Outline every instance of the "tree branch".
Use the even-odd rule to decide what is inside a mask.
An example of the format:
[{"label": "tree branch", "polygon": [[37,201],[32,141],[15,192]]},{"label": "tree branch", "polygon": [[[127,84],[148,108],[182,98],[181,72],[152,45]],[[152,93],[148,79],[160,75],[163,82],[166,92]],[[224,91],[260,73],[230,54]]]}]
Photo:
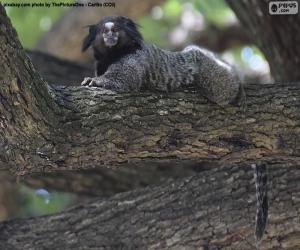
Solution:
[{"label": "tree branch", "polygon": [[[270,157],[291,157],[298,162],[299,150],[299,143],[296,138],[299,132],[299,112],[300,88],[298,84],[288,86],[262,85],[253,85],[247,89],[247,100],[248,108],[245,114],[240,108],[231,106],[223,108],[208,103],[196,93],[176,93],[168,95],[160,95],[148,93],[124,94],[118,94],[105,90],[94,89],[83,87],[55,87],[56,107],[61,108],[54,119],[58,122],[53,128],[47,124],[38,125],[41,130],[37,136],[26,138],[26,144],[19,143],[23,133],[17,134],[10,144],[12,153],[6,154],[8,162],[15,163],[25,166],[25,171],[30,172],[59,169],[84,168],[124,165],[134,163],[144,164],[151,162],[164,162],[168,164],[183,160],[183,164],[197,160],[217,160],[228,162],[232,162],[265,158]],[[4,139],[10,137],[6,129],[3,133]],[[51,120],[44,111],[45,120]],[[6,127],[12,126],[6,119]],[[28,133],[27,127],[23,128],[24,133]],[[22,113],[18,117],[22,120]]]},{"label": "tree branch", "polygon": [[[31,218],[0,223],[0,248],[9,250],[46,248],[51,249],[110,249],[180,249],[184,248],[193,249],[254,249],[254,245],[255,191],[255,186],[253,181],[253,170],[248,166],[223,166],[225,167],[211,168],[207,169],[195,176],[168,183],[161,186],[142,189],[120,194],[106,200],[96,200],[90,203],[76,207],[59,214],[37,218]],[[272,182],[270,198],[269,223],[267,227],[267,233],[264,237],[260,249],[295,249],[299,246],[300,230],[299,214],[300,200],[300,173],[299,166],[279,165],[268,166],[269,178]]]}]

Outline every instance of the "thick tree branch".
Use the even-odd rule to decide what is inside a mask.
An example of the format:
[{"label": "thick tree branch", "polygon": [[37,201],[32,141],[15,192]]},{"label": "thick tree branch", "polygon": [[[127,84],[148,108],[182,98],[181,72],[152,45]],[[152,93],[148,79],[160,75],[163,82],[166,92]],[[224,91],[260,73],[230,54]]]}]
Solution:
[{"label": "thick tree branch", "polygon": [[[50,135],[39,131],[38,135],[45,140],[41,142],[35,137],[26,137],[26,145],[17,144],[27,130],[19,134],[10,142],[11,152],[6,153],[7,162],[19,164],[25,166],[24,171],[29,172],[60,169],[69,169],[71,165],[76,169],[137,163],[158,162],[173,163],[178,161],[187,162],[205,160],[219,160],[227,162],[241,161],[273,157],[290,157],[298,163],[300,145],[297,139],[299,132],[299,114],[300,84],[275,86],[271,85],[253,85],[247,88],[247,102],[248,108],[246,112],[237,107],[231,106],[223,108],[210,104],[196,93],[178,93],[162,95],[146,93],[128,94],[118,94],[105,90],[94,89],[83,87],[56,87],[55,91],[56,107],[60,108],[55,118],[57,125],[53,128],[46,124],[42,127],[44,131],[51,131]],[[2,139],[10,136],[5,129]],[[6,127],[12,126],[6,118]],[[17,117],[25,119],[25,115],[21,114]],[[46,119],[48,114],[44,112]]]},{"label": "thick tree branch", "polygon": [[[253,179],[253,170],[248,166],[226,166],[218,168],[211,168],[204,170],[196,176],[165,184],[159,187],[153,187],[116,195],[108,200],[96,200],[89,204],[82,205],[56,215],[0,223],[0,249],[28,249],[153,249],[246,249],[254,249],[255,242],[253,237],[255,212],[255,189]],[[268,166],[268,173],[270,182],[270,199],[269,222],[267,228],[268,233],[264,236],[260,249],[295,249],[299,246],[300,230],[299,212],[300,204],[300,171],[298,166],[278,165]]]}]

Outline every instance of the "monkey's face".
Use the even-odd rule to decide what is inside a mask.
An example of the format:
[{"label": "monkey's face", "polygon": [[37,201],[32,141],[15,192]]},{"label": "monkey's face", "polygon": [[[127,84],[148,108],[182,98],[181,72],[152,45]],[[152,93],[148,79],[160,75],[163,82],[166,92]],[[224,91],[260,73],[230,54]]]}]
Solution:
[{"label": "monkey's face", "polygon": [[117,51],[124,50],[125,53],[128,48],[139,48],[141,45],[143,39],[137,28],[137,25],[130,19],[125,17],[119,16],[113,16],[109,17],[105,17],[97,24],[93,25],[89,25],[89,34],[85,38],[82,45],[82,51],[84,51],[91,46],[99,52],[110,52],[113,50]]},{"label": "monkey's face", "polygon": [[105,46],[110,47],[110,48],[116,45],[117,45],[119,38],[119,29],[115,23],[111,22],[107,22],[105,23],[104,23],[101,29],[101,32],[102,38],[104,42]]}]

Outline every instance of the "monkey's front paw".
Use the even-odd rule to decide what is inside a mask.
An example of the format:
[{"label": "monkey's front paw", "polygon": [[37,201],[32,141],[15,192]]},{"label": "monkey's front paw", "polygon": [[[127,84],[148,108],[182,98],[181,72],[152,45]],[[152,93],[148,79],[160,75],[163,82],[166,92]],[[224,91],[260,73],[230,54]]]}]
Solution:
[{"label": "monkey's front paw", "polygon": [[82,86],[88,86],[89,84],[93,79],[94,78],[89,77],[85,77],[83,81],[81,83]]},{"label": "monkey's front paw", "polygon": [[93,86],[100,87],[105,87],[105,85],[101,79],[97,78],[86,77],[86,79],[85,77],[81,84],[82,86],[86,86],[93,87]]}]

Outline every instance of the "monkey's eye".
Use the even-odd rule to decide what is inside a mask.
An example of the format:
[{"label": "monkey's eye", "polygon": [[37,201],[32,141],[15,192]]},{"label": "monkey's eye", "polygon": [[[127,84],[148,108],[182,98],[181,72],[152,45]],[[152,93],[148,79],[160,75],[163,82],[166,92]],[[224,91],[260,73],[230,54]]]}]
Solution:
[{"label": "monkey's eye", "polygon": [[109,31],[109,29],[105,27],[103,28],[102,29],[102,33],[108,33]]},{"label": "monkey's eye", "polygon": [[117,32],[118,31],[118,27],[115,26],[112,28],[112,32]]}]

